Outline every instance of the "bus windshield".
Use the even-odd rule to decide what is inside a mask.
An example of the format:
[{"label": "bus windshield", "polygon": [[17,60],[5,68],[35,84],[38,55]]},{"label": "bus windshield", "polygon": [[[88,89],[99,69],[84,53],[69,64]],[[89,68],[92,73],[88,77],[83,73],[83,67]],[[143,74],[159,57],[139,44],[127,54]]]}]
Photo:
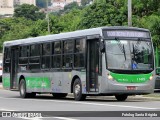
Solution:
[{"label": "bus windshield", "polygon": [[131,40],[106,40],[105,43],[106,43],[106,47],[107,65],[108,69],[125,70],[153,70],[153,56],[152,45],[150,41]]}]

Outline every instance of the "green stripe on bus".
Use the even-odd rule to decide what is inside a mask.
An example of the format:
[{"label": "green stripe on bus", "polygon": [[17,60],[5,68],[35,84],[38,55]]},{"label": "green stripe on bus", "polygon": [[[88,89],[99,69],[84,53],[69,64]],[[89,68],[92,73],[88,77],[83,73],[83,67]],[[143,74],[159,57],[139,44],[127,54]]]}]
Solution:
[{"label": "green stripe on bus", "polygon": [[149,80],[150,76],[152,76],[152,73],[146,74],[122,74],[112,73],[113,72],[110,73],[113,78],[114,79],[118,82],[125,83],[143,83]]},{"label": "green stripe on bus", "polygon": [[10,78],[8,77],[3,77],[2,80],[4,89],[5,88],[9,88],[10,86]]},{"label": "green stripe on bus", "polygon": [[26,82],[27,88],[51,88],[51,82],[49,78],[45,77],[46,78],[40,77],[26,77],[25,80],[26,78]]}]

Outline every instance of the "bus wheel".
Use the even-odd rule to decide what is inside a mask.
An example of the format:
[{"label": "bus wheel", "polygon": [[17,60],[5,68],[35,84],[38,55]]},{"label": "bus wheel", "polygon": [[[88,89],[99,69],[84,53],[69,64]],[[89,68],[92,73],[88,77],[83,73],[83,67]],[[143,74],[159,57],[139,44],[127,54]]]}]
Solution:
[{"label": "bus wheel", "polygon": [[119,101],[125,101],[127,99],[128,95],[122,94],[120,95],[115,95],[115,98]]},{"label": "bus wheel", "polygon": [[77,78],[74,82],[73,87],[73,89],[74,97],[76,101],[80,101],[85,100],[86,96],[87,95],[82,94],[82,87],[80,79]]},{"label": "bus wheel", "polygon": [[67,96],[69,94],[65,93],[52,93],[53,97],[58,98],[63,98]]},{"label": "bus wheel", "polygon": [[23,98],[29,98],[37,96],[36,95],[36,93],[27,93],[26,90],[26,83],[24,79],[23,78],[20,82],[19,86],[20,96]]}]

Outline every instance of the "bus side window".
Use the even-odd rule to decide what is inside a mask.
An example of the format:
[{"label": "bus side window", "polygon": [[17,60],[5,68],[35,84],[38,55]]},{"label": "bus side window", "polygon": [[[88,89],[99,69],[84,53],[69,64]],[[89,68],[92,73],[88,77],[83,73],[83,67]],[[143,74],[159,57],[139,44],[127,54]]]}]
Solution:
[{"label": "bus side window", "polygon": [[85,39],[79,39],[75,40],[75,45],[74,58],[74,67],[84,67],[85,55],[84,57],[85,51]]},{"label": "bus side window", "polygon": [[10,51],[11,53],[10,48],[5,48],[4,51],[4,63],[3,68],[4,66],[3,71],[5,73],[9,73],[10,71],[10,66],[9,68],[10,64]]},{"label": "bus side window", "polygon": [[62,53],[61,46],[61,41],[56,42],[52,43],[52,55],[53,53],[52,60],[52,68],[60,68],[61,66],[61,51]]},{"label": "bus side window", "polygon": [[49,43],[44,43],[42,46],[42,63],[41,67],[42,69],[46,69],[50,68],[50,62],[51,48],[51,44]]},{"label": "bus side window", "polygon": [[34,44],[36,45],[31,45],[30,48],[30,55],[29,64],[29,68],[32,70],[39,70],[40,68],[40,60],[41,46],[40,44]]},{"label": "bus side window", "polygon": [[74,40],[65,40],[67,41],[63,41],[63,68],[71,68],[72,66],[73,61],[73,57],[71,56],[73,56],[73,52],[74,48],[73,50],[74,46],[73,48],[74,44]]},{"label": "bus side window", "polygon": [[20,46],[19,53],[19,62],[18,60],[19,64],[19,69],[20,71],[24,71],[27,70],[28,66],[28,58],[29,50],[29,46]]}]

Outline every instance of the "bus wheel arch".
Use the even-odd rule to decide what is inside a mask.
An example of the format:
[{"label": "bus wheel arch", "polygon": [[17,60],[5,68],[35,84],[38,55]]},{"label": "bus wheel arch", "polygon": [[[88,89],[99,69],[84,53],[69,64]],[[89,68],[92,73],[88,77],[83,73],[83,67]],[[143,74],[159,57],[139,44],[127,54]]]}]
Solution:
[{"label": "bus wheel arch", "polygon": [[25,78],[22,74],[19,78],[19,85],[20,83],[20,82],[23,78],[25,81]]},{"label": "bus wheel arch", "polygon": [[71,93],[73,93],[73,87],[74,83],[77,78],[80,79],[76,74],[72,79],[71,86]]}]

